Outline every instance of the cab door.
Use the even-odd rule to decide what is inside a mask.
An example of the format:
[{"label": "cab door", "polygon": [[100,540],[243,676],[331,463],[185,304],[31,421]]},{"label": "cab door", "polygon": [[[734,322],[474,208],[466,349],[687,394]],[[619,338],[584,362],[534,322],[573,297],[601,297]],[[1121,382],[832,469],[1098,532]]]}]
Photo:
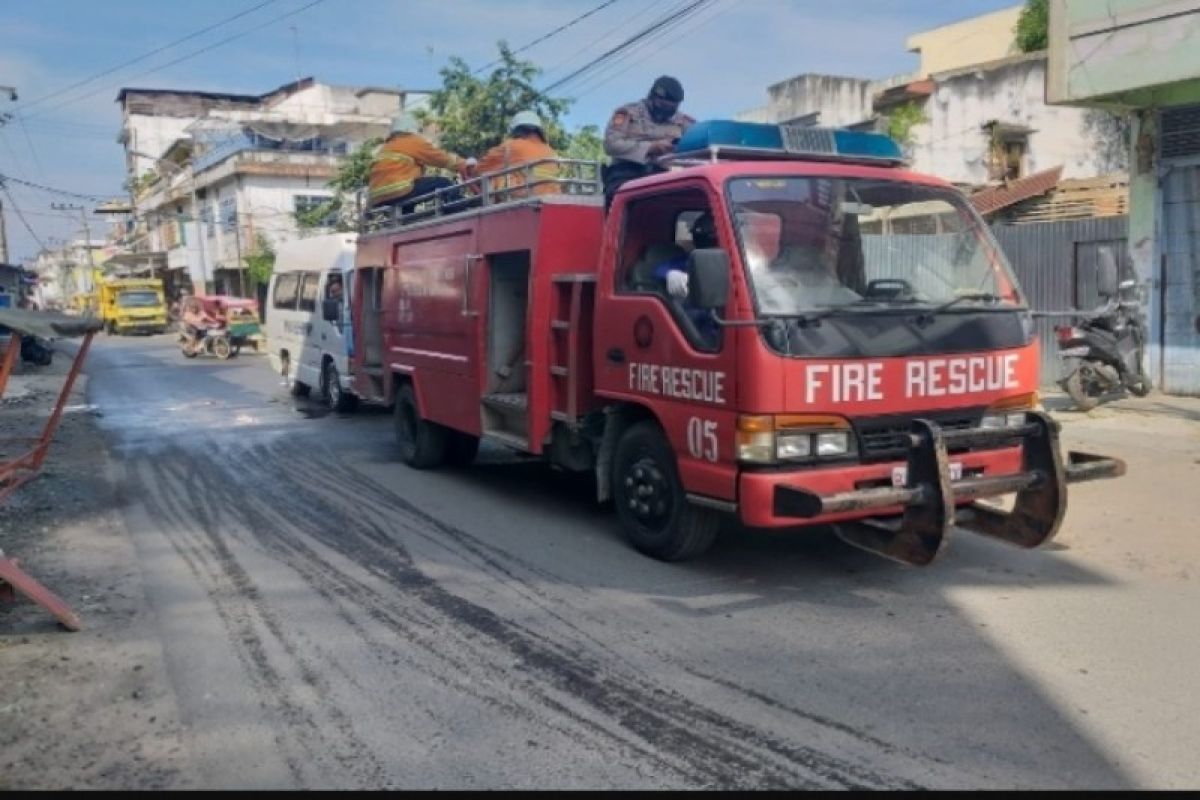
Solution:
[{"label": "cab door", "polygon": [[736,501],[736,344],[733,332],[705,319],[704,312],[669,294],[664,274],[672,267],[688,268],[688,254],[693,248],[690,232],[691,222],[706,211],[715,215],[719,246],[733,257],[735,244],[716,199],[703,183],[683,183],[631,200],[618,210],[617,239],[607,242],[606,256],[615,267],[600,285],[594,356],[598,395],[627,401],[651,410],[676,454],[681,479],[687,492],[727,501]]}]

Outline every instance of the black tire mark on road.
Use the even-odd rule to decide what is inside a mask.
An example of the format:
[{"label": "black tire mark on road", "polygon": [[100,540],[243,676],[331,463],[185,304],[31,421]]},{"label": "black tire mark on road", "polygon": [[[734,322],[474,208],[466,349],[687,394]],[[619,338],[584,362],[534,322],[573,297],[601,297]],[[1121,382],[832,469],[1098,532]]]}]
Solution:
[{"label": "black tire mark on road", "polygon": [[[390,574],[407,593],[443,615],[452,628],[464,628],[501,647],[548,685],[583,703],[607,721],[682,763],[693,781],[730,788],[767,786],[772,788],[838,786],[857,788],[918,787],[910,782],[878,775],[872,770],[809,748],[794,746],[691,701],[675,692],[635,675],[616,674],[593,655],[552,641],[443,589],[413,565],[406,552],[386,530],[363,522],[323,500],[315,503],[311,492],[291,481],[277,481],[275,507],[303,532],[314,535],[311,519],[329,519],[335,531],[317,526],[316,540],[372,571]],[[372,495],[374,508],[395,508],[398,503],[412,520],[402,526],[407,530],[429,527],[464,541],[479,544],[468,533],[432,518],[382,489],[358,492]],[[209,507],[220,504],[222,480],[214,480],[206,489]],[[245,528],[261,541],[270,535],[247,518]],[[594,734],[612,736],[607,727],[591,722]],[[236,512],[245,517],[246,496],[239,494]],[[538,700],[549,708],[561,704],[542,693]],[[276,452],[273,459],[256,463],[286,462],[287,453]],[[496,667],[499,681],[507,679],[507,667]],[[197,509],[207,505],[196,497]],[[296,503],[304,498],[308,508]]]}]

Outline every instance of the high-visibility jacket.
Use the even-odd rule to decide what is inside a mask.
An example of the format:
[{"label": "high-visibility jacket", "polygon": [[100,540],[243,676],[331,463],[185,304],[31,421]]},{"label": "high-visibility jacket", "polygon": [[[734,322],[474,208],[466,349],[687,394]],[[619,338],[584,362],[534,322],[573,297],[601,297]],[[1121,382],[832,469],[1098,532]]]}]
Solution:
[{"label": "high-visibility jacket", "polygon": [[372,163],[369,175],[369,202],[372,206],[405,196],[412,192],[415,180],[425,174],[426,166],[457,170],[462,162],[461,157],[440,149],[418,134],[409,133],[392,136],[381,147]]},{"label": "high-visibility jacket", "polygon": [[[558,159],[558,154],[549,145],[537,138],[512,138],[504,141],[487,152],[477,163],[477,173],[482,174],[500,172],[521,165],[548,159]],[[517,199],[528,195],[528,190],[522,189],[527,182],[524,170],[519,170],[489,178],[489,189],[500,200]],[[534,182],[559,177],[559,167],[555,162],[532,167],[532,178]],[[538,195],[560,193],[560,186],[553,183],[543,183],[533,187],[533,193]]]}]

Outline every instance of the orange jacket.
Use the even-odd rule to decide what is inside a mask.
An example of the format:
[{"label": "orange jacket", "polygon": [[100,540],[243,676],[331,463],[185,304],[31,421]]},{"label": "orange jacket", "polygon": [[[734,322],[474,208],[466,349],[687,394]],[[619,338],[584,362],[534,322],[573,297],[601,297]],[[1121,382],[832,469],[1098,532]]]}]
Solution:
[{"label": "orange jacket", "polygon": [[369,174],[369,205],[374,205],[404,196],[412,192],[414,181],[425,174],[425,168],[429,166],[458,170],[463,162],[460,156],[441,150],[420,135],[411,133],[393,136],[384,143],[376,155]]},{"label": "orange jacket", "polygon": [[[559,158],[557,152],[547,144],[536,138],[515,138],[506,140],[491,149],[479,160],[476,169],[479,174],[498,172],[523,164],[549,159]],[[503,193],[496,199],[516,199],[527,196],[528,192],[518,188],[526,185],[525,175],[521,170],[492,178],[489,182],[490,191]],[[556,178],[559,174],[558,164],[541,164],[532,168],[534,181]],[[546,183],[534,187],[533,192],[538,195],[560,193],[558,184]]]}]

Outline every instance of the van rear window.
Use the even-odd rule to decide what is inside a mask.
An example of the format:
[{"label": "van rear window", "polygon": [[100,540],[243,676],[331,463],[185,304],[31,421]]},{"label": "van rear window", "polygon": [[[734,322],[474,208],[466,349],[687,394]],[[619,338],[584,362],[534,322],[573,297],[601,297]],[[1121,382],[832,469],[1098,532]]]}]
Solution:
[{"label": "van rear window", "polygon": [[272,301],[274,308],[292,310],[296,308],[300,275],[299,273],[282,273],[277,277]]}]

